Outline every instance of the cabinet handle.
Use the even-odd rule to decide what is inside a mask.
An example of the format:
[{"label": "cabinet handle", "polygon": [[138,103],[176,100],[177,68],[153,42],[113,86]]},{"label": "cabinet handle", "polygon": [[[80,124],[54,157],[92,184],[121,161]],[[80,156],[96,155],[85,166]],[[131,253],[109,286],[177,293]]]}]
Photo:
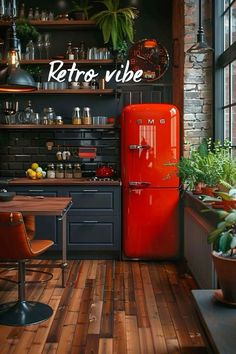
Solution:
[{"label": "cabinet handle", "polygon": [[98,192],[98,190],[90,190],[92,189],[88,190],[84,189],[86,190],[83,190],[83,192]]},{"label": "cabinet handle", "polygon": [[98,221],[90,220],[92,221],[82,221],[82,223],[98,223]]},{"label": "cabinet handle", "polygon": [[44,192],[44,190],[40,190],[34,189],[36,190],[28,190],[28,192],[35,192],[39,193],[40,192]]}]

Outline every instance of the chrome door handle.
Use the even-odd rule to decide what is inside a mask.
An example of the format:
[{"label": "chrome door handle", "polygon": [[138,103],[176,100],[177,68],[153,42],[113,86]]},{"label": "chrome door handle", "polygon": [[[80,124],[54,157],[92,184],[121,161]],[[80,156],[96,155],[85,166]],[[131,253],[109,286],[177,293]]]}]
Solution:
[{"label": "chrome door handle", "polygon": [[90,221],[82,221],[82,223],[84,223],[89,224],[89,223],[93,224],[98,223],[98,221],[92,220]]},{"label": "chrome door handle", "polygon": [[135,150],[146,149],[146,150],[150,149],[150,145],[129,145],[129,150]]},{"label": "chrome door handle", "polygon": [[130,187],[147,187],[151,184],[150,182],[140,181],[141,182],[135,181],[130,181],[129,184]]}]

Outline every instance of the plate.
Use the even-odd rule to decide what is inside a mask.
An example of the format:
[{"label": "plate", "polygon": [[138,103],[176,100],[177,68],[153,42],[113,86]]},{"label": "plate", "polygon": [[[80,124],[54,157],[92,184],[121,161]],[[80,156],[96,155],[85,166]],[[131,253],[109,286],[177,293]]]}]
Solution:
[{"label": "plate", "polygon": [[230,302],[224,299],[223,294],[221,289],[217,289],[219,290],[215,290],[213,294],[213,298],[222,303],[232,307],[236,307],[236,302]]},{"label": "plate", "polygon": [[0,192],[0,201],[4,202],[11,201],[14,197],[16,193],[14,192]]}]

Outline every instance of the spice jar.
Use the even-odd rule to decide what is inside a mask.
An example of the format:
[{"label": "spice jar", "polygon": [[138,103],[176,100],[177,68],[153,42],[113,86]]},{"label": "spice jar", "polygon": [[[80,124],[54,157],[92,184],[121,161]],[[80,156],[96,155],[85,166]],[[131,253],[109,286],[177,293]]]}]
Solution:
[{"label": "spice jar", "polygon": [[92,119],[90,109],[89,107],[84,107],[83,110],[83,114],[82,121],[84,125],[88,125],[92,124]]},{"label": "spice jar", "polygon": [[63,121],[62,116],[56,116],[55,120],[55,124],[58,125],[63,125]]},{"label": "spice jar", "polygon": [[81,168],[79,163],[75,163],[77,164],[74,164],[73,177],[76,178],[82,178],[82,173]]},{"label": "spice jar", "polygon": [[76,125],[77,124],[82,124],[82,121],[80,115],[80,108],[78,107],[74,107],[73,113],[72,116],[72,124]]},{"label": "spice jar", "polygon": [[72,165],[70,164],[66,164],[65,167],[65,178],[73,178],[73,172]]},{"label": "spice jar", "polygon": [[64,178],[64,171],[63,164],[57,164],[56,167],[56,178]]},{"label": "spice jar", "polygon": [[55,177],[55,171],[54,164],[52,163],[50,164],[48,164],[47,169],[47,178],[52,179],[56,178]]}]

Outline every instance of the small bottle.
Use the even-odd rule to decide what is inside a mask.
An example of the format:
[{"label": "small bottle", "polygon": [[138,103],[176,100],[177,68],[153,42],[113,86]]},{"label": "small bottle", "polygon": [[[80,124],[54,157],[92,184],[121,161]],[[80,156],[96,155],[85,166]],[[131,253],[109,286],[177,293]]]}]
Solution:
[{"label": "small bottle", "polygon": [[25,109],[25,114],[24,123],[27,124],[31,124],[32,122],[33,117],[34,113],[34,111],[32,107],[31,101],[29,99],[27,107]]},{"label": "small bottle", "polygon": [[26,60],[34,60],[35,58],[35,52],[34,45],[32,40],[30,40],[26,46],[26,52],[25,56]]},{"label": "small bottle", "polygon": [[73,178],[73,171],[72,164],[66,164],[65,167],[65,178]]},{"label": "small bottle", "polygon": [[86,54],[84,42],[83,41],[80,43],[79,52],[79,59],[83,59],[82,60],[86,58]]},{"label": "small bottle", "polygon": [[79,58],[79,48],[77,47],[75,47],[73,48],[74,60],[78,60]]},{"label": "small bottle", "polygon": [[47,169],[47,178],[52,179],[54,179],[56,177],[55,172],[54,164],[52,163],[50,164],[48,164]]},{"label": "small bottle", "polygon": [[72,49],[72,43],[70,40],[68,43],[66,54],[66,58],[70,60],[74,60],[74,55]]},{"label": "small bottle", "polygon": [[73,177],[76,178],[82,178],[82,173],[81,168],[79,163],[75,163],[77,164],[74,164]]},{"label": "small bottle", "polygon": [[39,9],[40,8],[36,7],[34,15],[34,20],[39,20],[40,18],[40,14]]},{"label": "small bottle", "polygon": [[99,88],[99,85],[97,80],[96,79],[92,79],[92,80],[90,84],[91,89],[95,90]]},{"label": "small bottle", "polygon": [[73,111],[72,118],[72,124],[76,125],[77,124],[82,124],[82,122],[80,114],[80,109],[79,107],[75,107]]},{"label": "small bottle", "polygon": [[56,178],[64,178],[64,171],[63,164],[57,164],[56,167]]},{"label": "small bottle", "polygon": [[19,18],[25,18],[25,4],[23,3],[22,2],[19,13]]},{"label": "small bottle", "polygon": [[48,16],[48,20],[51,21],[55,20],[54,19],[54,13],[51,11],[50,11]]},{"label": "small bottle", "polygon": [[33,20],[34,16],[33,13],[33,9],[31,8],[30,7],[28,15],[28,19],[29,21]]},{"label": "small bottle", "polygon": [[90,109],[89,107],[84,107],[83,110],[83,114],[82,121],[84,125],[88,125],[92,124],[92,119]]},{"label": "small bottle", "polygon": [[63,125],[63,121],[62,116],[56,116],[55,119],[55,124],[59,125]]}]

